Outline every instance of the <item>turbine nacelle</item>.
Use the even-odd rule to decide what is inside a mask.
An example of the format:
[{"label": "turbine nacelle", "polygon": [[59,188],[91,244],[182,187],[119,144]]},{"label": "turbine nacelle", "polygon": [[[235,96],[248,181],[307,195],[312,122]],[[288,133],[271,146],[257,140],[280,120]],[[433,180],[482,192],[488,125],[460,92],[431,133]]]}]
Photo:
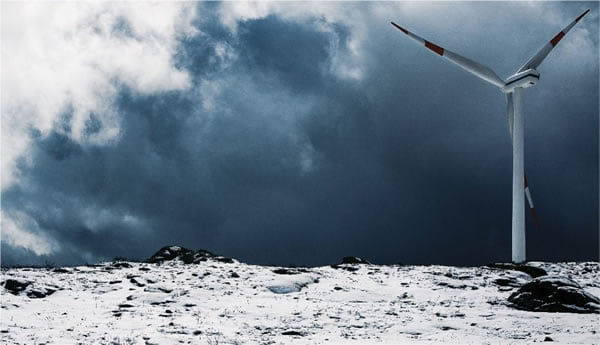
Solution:
[{"label": "turbine nacelle", "polygon": [[540,74],[537,70],[533,69],[529,69],[517,73],[511,76],[506,80],[505,85],[500,89],[505,93],[510,93],[514,91],[514,89],[518,87],[523,88],[527,88],[533,86],[538,82]]}]

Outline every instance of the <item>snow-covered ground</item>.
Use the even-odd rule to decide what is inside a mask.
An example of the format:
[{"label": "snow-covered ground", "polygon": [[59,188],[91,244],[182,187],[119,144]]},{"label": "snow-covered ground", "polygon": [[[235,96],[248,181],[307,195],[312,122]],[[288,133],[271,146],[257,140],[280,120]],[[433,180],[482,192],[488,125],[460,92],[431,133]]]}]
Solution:
[{"label": "snow-covered ground", "polygon": [[[527,312],[511,308],[505,300],[517,288],[493,283],[498,277],[521,283],[533,279],[522,272],[481,267],[344,265],[335,268],[328,266],[314,268],[278,270],[274,267],[222,262],[210,259],[198,264],[185,264],[178,260],[155,264],[131,262],[116,267],[111,263],[58,270],[25,268],[2,270],[2,281],[13,279],[34,282],[17,296],[1,289],[0,344],[211,344],[390,344],[423,343],[521,344],[552,340],[559,343],[600,344],[600,314],[588,314]],[[600,296],[600,268],[597,262],[583,263],[535,263],[552,274],[569,277],[595,296]],[[27,291],[50,289],[57,291],[45,298],[29,298]]]}]

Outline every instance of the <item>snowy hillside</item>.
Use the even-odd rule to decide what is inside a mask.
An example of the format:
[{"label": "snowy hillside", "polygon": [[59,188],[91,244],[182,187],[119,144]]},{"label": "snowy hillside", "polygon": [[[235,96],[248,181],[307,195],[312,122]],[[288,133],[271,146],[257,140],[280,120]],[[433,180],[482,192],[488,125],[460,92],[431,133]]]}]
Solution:
[{"label": "snowy hillside", "polygon": [[[584,312],[535,312],[516,309],[508,300],[509,296],[534,279],[527,273],[509,268],[429,266],[382,266],[365,263],[350,263],[312,268],[290,268],[249,265],[205,252],[188,252],[178,247],[166,247],[146,263],[120,262],[60,269],[23,268],[2,270],[0,344],[286,344],[356,344],[457,343],[491,344],[544,342],[600,344],[600,317],[596,296],[600,296],[600,268],[598,262],[578,263],[531,263],[530,267],[546,270],[548,275],[536,279],[544,286],[566,282],[556,292],[568,297],[565,304],[543,302],[543,308],[555,308]],[[514,301],[531,295],[525,289]]]}]

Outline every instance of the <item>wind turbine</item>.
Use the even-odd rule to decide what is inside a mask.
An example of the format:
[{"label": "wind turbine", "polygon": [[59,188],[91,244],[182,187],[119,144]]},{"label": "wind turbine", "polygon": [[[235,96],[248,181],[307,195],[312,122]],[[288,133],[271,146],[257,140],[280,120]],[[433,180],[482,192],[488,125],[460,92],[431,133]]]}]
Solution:
[{"label": "wind turbine", "polygon": [[591,10],[587,9],[546,44],[515,73],[504,81],[492,70],[488,67],[439,46],[413,33],[393,22],[390,23],[412,39],[439,55],[454,63],[468,72],[496,86],[506,95],[507,101],[509,130],[512,138],[513,154],[512,219],[512,261],[516,263],[524,262],[526,258],[525,213],[525,195],[533,215],[537,223],[537,218],[524,171],[524,128],[523,105],[523,89],[533,86],[538,82],[540,74],[536,69],[550,52],[571,29],[579,21]]}]

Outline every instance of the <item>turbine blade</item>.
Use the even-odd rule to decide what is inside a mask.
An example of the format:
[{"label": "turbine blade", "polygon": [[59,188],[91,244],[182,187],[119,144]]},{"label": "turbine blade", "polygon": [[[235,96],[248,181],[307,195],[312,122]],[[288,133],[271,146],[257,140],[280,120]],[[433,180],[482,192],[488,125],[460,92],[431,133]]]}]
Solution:
[{"label": "turbine blade", "polygon": [[422,44],[427,48],[439,55],[447,59],[456,64],[465,70],[486,81],[500,88],[504,86],[505,84],[499,76],[492,70],[488,67],[448,50],[422,38],[419,36],[410,32],[404,28],[393,22],[391,22],[392,25],[414,40]]},{"label": "turbine blade", "polygon": [[560,41],[571,29],[574,25],[584,17],[591,9],[588,9],[580,15],[572,22],[561,31],[557,34],[547,43],[531,58],[519,69],[517,73],[524,71],[528,69],[536,69],[542,62],[550,52]]},{"label": "turbine blade", "polygon": [[526,175],[524,173],[524,188],[526,197],[528,201],[529,207],[536,224],[536,227],[539,229],[541,227],[540,222],[535,209],[531,195],[528,184]]}]

